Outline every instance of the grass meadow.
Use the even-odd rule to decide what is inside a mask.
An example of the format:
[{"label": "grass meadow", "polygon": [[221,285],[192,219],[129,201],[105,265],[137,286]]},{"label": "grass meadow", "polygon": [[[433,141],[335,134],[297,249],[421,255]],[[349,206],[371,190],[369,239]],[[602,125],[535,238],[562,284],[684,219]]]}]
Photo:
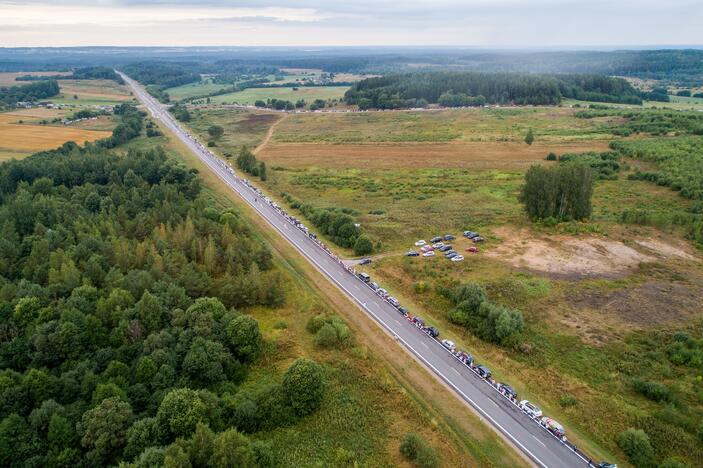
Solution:
[{"label": "grass meadow", "polygon": [[277,99],[290,101],[294,103],[301,99],[308,103],[312,103],[315,99],[330,100],[341,100],[348,88],[343,86],[322,86],[318,87],[300,87],[294,90],[294,87],[276,88],[249,88],[242,91],[211,97],[211,103],[216,104],[229,104],[252,105],[258,100]]},{"label": "grass meadow", "polygon": [[[614,137],[606,133],[605,120],[573,118],[574,109],[560,107],[339,114],[294,114],[278,124],[268,145],[257,155],[270,166],[265,188],[275,197],[284,192],[316,206],[350,208],[366,233],[377,243],[378,257],[366,270],[413,311],[439,327],[444,335],[467,348],[504,380],[566,426],[570,438],[586,448],[594,457],[625,462],[615,442],[616,434],[629,427],[645,427],[660,461],[676,454],[690,465],[703,458],[703,451],[697,439],[698,422],[703,415],[703,388],[697,367],[672,362],[667,353],[678,331],[703,340],[703,318],[697,298],[703,295],[703,271],[700,254],[685,238],[685,232],[674,226],[642,226],[619,223],[624,210],[642,209],[664,216],[684,215],[693,204],[672,190],[647,182],[626,179],[635,168],[651,164],[633,160],[617,180],[599,181],[595,187],[593,220],[583,223],[568,223],[556,226],[534,225],[525,218],[517,199],[525,170],[533,163],[547,164],[545,154],[604,149]],[[522,311],[527,325],[520,348],[506,349],[479,340],[448,321],[446,315],[451,306],[437,291],[441,287],[472,280],[484,284],[493,300]],[[646,254],[647,261],[634,266],[624,275],[598,275],[580,279],[556,276],[510,263],[507,258],[492,254],[506,244],[527,250],[536,239],[559,252],[568,243],[577,245],[575,257],[587,270],[591,255],[601,255],[589,240]],[[457,265],[442,258],[407,258],[402,255],[416,239],[449,233],[457,235],[464,229],[478,230],[488,239],[477,255],[468,254],[465,261]],[[638,377],[659,384],[670,391],[672,403],[652,401],[638,392],[633,384]],[[528,128],[533,128],[537,139],[530,147],[522,141]],[[687,252],[681,256],[668,254],[677,249]],[[460,239],[456,245],[464,249],[469,243]]]}]

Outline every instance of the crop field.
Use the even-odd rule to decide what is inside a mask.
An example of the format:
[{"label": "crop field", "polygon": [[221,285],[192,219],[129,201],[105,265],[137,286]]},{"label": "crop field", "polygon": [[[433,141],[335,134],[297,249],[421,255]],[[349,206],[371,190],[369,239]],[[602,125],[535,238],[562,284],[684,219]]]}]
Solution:
[{"label": "crop field", "polygon": [[[348,208],[376,245],[377,258],[365,269],[405,305],[442,330],[443,336],[459,343],[488,365],[499,380],[505,380],[565,425],[571,439],[599,458],[624,460],[615,442],[616,434],[630,426],[645,427],[660,457],[685,453],[689,462],[703,458],[696,440],[696,419],[703,414],[702,391],[696,368],[674,364],[663,355],[647,355],[652,348],[667,349],[675,332],[683,330],[699,340],[703,335],[699,322],[703,314],[696,299],[703,294],[703,255],[685,238],[686,230],[673,224],[645,225],[621,223],[625,211],[640,210],[659,220],[687,216],[694,203],[666,187],[626,177],[636,169],[650,170],[652,162],[630,160],[618,179],[595,183],[592,221],[551,226],[530,223],[517,200],[525,170],[533,163],[548,164],[546,154],[606,149],[613,137],[603,128],[608,118],[576,119],[569,107],[401,112],[322,114],[294,114],[278,122],[270,140],[257,155],[269,165],[268,180],[262,184],[276,197],[283,193],[315,206]],[[492,299],[523,312],[526,325],[519,348],[505,348],[482,341],[446,319],[452,305],[437,291],[443,287],[470,280],[483,284]],[[467,257],[458,265],[441,258],[403,257],[415,240],[448,233],[460,238],[452,244]],[[672,388],[675,405],[653,402],[633,389],[635,376]],[[487,239],[476,255],[464,251],[473,243],[459,236],[464,229],[478,230]],[[530,127],[537,138],[530,147],[522,139]],[[632,139],[639,146],[648,146],[643,136]]]},{"label": "crop field", "polygon": [[[77,128],[70,126],[58,126],[42,125],[35,123],[29,123],[45,116],[54,115],[46,110],[30,109],[32,110],[7,113],[0,113],[0,158],[5,159],[22,157],[37,151],[56,148],[67,141],[74,141],[82,145],[85,141],[93,141],[110,136],[112,131],[100,131]],[[20,119],[27,123],[19,124]]]},{"label": "crop field", "polygon": [[243,105],[252,105],[258,100],[265,100],[275,98],[281,100],[288,100],[292,102],[302,99],[309,103],[316,99],[329,100],[338,100],[342,98],[348,87],[340,86],[322,86],[320,87],[301,87],[296,90],[292,87],[288,88],[249,88],[245,90],[233,93],[212,97],[211,102],[215,104],[230,104],[235,103]]},{"label": "crop field", "polygon": [[56,97],[50,99],[52,103],[69,105],[84,106],[113,105],[133,100],[133,98],[128,90],[124,85],[120,85],[110,80],[59,80],[60,94]]},{"label": "crop field", "polygon": [[29,75],[50,76],[54,75],[58,76],[71,74],[71,72],[43,71],[38,71],[34,72],[0,72],[0,86],[6,87],[7,86],[17,86],[30,83],[26,81],[16,81],[16,78],[22,76]]}]

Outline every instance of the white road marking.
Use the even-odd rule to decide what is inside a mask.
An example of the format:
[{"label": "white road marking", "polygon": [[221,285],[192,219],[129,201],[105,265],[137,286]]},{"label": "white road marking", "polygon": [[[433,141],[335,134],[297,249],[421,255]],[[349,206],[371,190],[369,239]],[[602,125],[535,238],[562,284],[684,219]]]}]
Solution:
[{"label": "white road marking", "polygon": [[546,448],[546,445],[535,436],[533,435],[531,436],[541,445]]}]

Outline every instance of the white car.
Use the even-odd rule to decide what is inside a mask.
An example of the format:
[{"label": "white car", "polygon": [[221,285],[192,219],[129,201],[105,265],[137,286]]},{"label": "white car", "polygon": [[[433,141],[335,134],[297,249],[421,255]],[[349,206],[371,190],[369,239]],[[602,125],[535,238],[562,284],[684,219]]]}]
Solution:
[{"label": "white car", "polygon": [[461,255],[457,255],[451,258],[452,263],[453,262],[459,262],[464,260],[464,257]]},{"label": "white car", "polygon": [[455,343],[447,339],[443,339],[445,340],[442,340],[442,345],[449,350],[452,351],[456,348]]},{"label": "white car", "polygon": [[420,247],[425,245],[426,243],[426,241],[424,240],[419,240],[415,242],[415,246],[416,246]]},{"label": "white car", "polygon": [[433,257],[435,256],[435,252],[433,251],[429,251],[424,253],[423,252],[423,257]]},{"label": "white car", "polygon": [[536,406],[532,404],[527,400],[522,400],[518,406],[532,418],[538,418],[542,416],[542,411]]}]

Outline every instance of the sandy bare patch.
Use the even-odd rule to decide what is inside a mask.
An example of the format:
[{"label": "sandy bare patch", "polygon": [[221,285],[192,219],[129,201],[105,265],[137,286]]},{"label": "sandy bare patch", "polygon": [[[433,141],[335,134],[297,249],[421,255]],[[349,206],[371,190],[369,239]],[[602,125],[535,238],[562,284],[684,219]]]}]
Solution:
[{"label": "sandy bare patch", "polygon": [[581,237],[559,236],[536,236],[525,230],[516,230],[504,227],[495,230],[496,234],[503,238],[503,242],[496,248],[486,252],[487,256],[503,260],[515,267],[566,279],[596,278],[600,277],[609,278],[625,276],[633,271],[642,263],[652,262],[662,258],[676,258],[688,260],[698,259],[682,249],[659,240],[651,239],[642,239],[635,241],[641,250],[619,241],[595,236]]}]

